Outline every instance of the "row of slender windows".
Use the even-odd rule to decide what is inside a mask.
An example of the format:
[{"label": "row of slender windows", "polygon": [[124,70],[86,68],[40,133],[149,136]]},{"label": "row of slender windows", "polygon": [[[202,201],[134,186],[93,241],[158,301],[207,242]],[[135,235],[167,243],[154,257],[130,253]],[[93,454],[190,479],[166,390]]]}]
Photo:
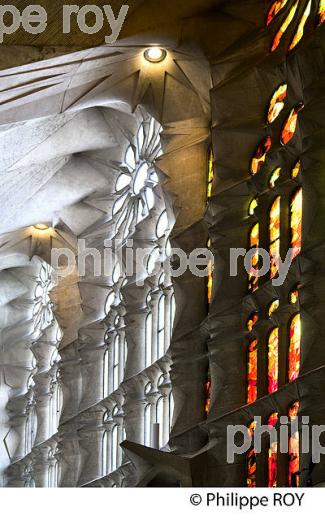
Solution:
[{"label": "row of slender windows", "polygon": [[[290,408],[288,412],[288,416],[290,420],[291,431],[289,436],[288,447],[287,480],[288,487],[298,487],[300,475],[300,436],[298,426],[298,415],[300,406],[299,402],[295,402]],[[279,444],[276,440],[272,440],[272,435],[270,435],[270,441],[268,451],[268,487],[273,488],[278,487],[278,458]],[[247,480],[246,478],[247,487],[256,487],[257,465],[257,460],[255,451],[252,445],[247,454]],[[269,418],[267,423],[271,434],[273,429],[276,429],[279,423],[279,414],[275,411]],[[250,435],[253,441],[256,424],[257,423],[253,422],[247,427]],[[277,438],[277,435],[273,437]]]},{"label": "row of slender windows", "polygon": [[[248,347],[247,378],[247,405],[256,401],[258,396],[258,353],[259,343],[254,331],[255,327],[259,320],[258,313],[253,313],[249,319],[247,325],[248,331],[251,337]],[[288,366],[287,373],[287,381],[292,382],[299,378],[301,357],[301,342],[302,330],[300,313],[296,313],[292,317],[289,322],[287,342],[287,362]],[[281,347],[279,339],[279,328],[275,327],[269,333],[267,342],[268,360],[268,393],[271,394],[275,392],[279,389],[279,350]],[[275,300],[270,304],[268,313],[270,320],[274,312],[279,308],[280,304],[279,300]],[[298,290],[294,289],[290,294],[290,303],[295,304],[299,297]]]},{"label": "row of slender windows", "polygon": [[[269,211],[269,243],[270,265],[270,278],[273,279],[279,274],[280,250],[281,242],[281,197],[279,196],[273,202]],[[290,220],[289,224],[290,232],[290,244],[292,251],[291,260],[295,259],[301,252],[302,242],[302,217],[303,211],[302,188],[299,188],[292,197],[290,203]],[[251,229],[249,237],[249,245],[252,252],[251,266],[248,284],[248,288],[251,293],[258,289],[259,275],[259,259],[260,237],[260,227],[258,222]],[[255,210],[258,206],[258,202],[255,198],[251,203],[249,210],[250,216],[254,215]]]}]

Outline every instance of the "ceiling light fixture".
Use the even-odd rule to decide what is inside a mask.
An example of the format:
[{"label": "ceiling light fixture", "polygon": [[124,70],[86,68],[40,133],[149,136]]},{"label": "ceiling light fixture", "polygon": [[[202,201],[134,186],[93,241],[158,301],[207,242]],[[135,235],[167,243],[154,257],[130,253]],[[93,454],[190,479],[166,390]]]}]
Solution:
[{"label": "ceiling light fixture", "polygon": [[167,51],[164,49],[157,47],[151,47],[144,52],[144,56],[146,60],[152,63],[159,63],[163,61],[167,56]]},{"label": "ceiling light fixture", "polygon": [[45,231],[49,229],[49,226],[45,224],[38,224],[34,226],[35,229],[39,231]]}]

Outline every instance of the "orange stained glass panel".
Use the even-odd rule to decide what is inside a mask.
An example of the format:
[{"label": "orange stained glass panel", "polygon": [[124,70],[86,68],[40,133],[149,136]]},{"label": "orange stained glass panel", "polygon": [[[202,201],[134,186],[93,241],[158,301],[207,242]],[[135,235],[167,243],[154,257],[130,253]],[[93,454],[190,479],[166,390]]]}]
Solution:
[{"label": "orange stained glass panel", "polygon": [[278,369],[279,347],[279,328],[275,328],[270,334],[268,342],[268,391],[270,394],[276,392],[278,389]]},{"label": "orange stained glass panel", "polygon": [[[268,454],[268,487],[271,488],[277,487],[277,460],[278,442],[271,442]],[[268,421],[268,425],[271,430],[276,427],[278,420],[278,413],[273,413],[270,417]]]},{"label": "orange stained glass panel", "polygon": [[269,10],[267,17],[267,26],[270,24],[278,13],[279,12],[285,7],[288,2],[288,0],[276,0],[272,5],[270,9]]},{"label": "orange stained glass panel", "polygon": [[288,144],[292,139],[294,136],[296,132],[299,112],[304,109],[304,105],[301,101],[294,109],[293,108],[289,116],[286,120],[282,129],[281,136],[281,144],[284,146]]},{"label": "orange stained glass panel", "polygon": [[284,108],[285,104],[285,100],[287,96],[287,84],[284,84],[279,87],[278,88],[274,94],[271,100],[269,109],[268,114],[268,120],[269,124],[272,124],[278,117]]},{"label": "orange stained glass panel", "polygon": [[299,43],[303,36],[304,32],[304,28],[309,16],[311,12],[312,0],[309,0],[309,1],[305,10],[300,20],[297,31],[294,36],[289,48],[291,50]]},{"label": "orange stained glass panel", "polygon": [[277,197],[272,206],[270,212],[270,223],[269,227],[270,235],[270,253],[271,263],[270,267],[272,280],[278,273],[279,268],[280,250],[280,210],[281,198]]},{"label": "orange stained glass panel", "polygon": [[270,151],[272,145],[272,141],[270,136],[269,136],[261,142],[258,147],[251,162],[251,173],[252,175],[256,175],[260,171],[264,164],[266,160],[267,153]]},{"label": "orange stained glass panel", "polygon": [[296,314],[291,321],[290,326],[290,339],[288,361],[288,377],[290,382],[292,382],[298,378],[300,371],[301,349],[301,319],[300,314]]},{"label": "orange stained glass panel", "polygon": [[291,247],[293,251],[292,255],[293,259],[298,256],[301,252],[302,244],[302,213],[303,209],[302,188],[300,188],[296,193],[293,198],[291,204],[291,214],[290,218],[291,236]]},{"label": "orange stained glass panel", "polygon": [[[254,447],[251,447],[248,452],[247,455],[247,487],[252,488],[256,487],[256,455],[254,449]],[[253,442],[256,425],[253,421],[248,428],[248,432]]]},{"label": "orange stained glass panel", "polygon": [[299,4],[299,0],[297,0],[297,1],[291,8],[288,14],[276,35],[275,36],[272,46],[271,50],[272,52],[276,50],[277,49],[284,34],[293,20],[297,10]]},{"label": "orange stained glass panel", "polygon": [[256,401],[257,397],[257,363],[258,341],[254,340],[249,344],[248,351],[248,373],[247,384],[248,382],[247,391],[247,404],[250,404]]},{"label": "orange stained glass panel", "polygon": [[[299,485],[300,456],[300,438],[298,428],[294,427],[293,429],[298,431],[291,432],[291,436],[289,439],[289,470],[288,481],[289,487],[298,487]],[[292,406],[289,411],[289,417],[291,421],[295,421],[296,426],[298,426],[296,422],[298,417],[299,409],[299,402],[295,402]]]},{"label": "orange stained glass panel", "polygon": [[256,250],[255,254],[253,255],[251,263],[251,267],[249,277],[249,290],[253,293],[258,287],[258,272],[259,254],[258,250],[259,244],[259,225],[257,222],[252,229],[250,235],[250,247],[251,249],[255,248]]},{"label": "orange stained glass panel", "polygon": [[321,25],[325,22],[325,0],[321,0],[319,1],[318,16],[318,24]]}]

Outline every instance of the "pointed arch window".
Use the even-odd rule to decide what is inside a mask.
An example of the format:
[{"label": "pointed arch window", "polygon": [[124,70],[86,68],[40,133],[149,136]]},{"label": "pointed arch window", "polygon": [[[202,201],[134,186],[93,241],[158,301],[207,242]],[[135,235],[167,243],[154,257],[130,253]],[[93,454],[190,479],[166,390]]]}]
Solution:
[{"label": "pointed arch window", "polygon": [[148,447],[152,446],[151,445],[151,408],[152,408],[151,404],[147,404],[145,408],[144,413],[144,445]]},{"label": "pointed arch window", "polygon": [[253,176],[260,172],[266,160],[267,155],[271,148],[272,144],[272,140],[270,136],[268,136],[260,143],[257,149],[251,162],[251,164],[250,171]]},{"label": "pointed arch window", "polygon": [[268,487],[273,488],[277,487],[278,471],[278,442],[272,439],[272,434],[278,422],[278,413],[274,413],[269,417],[268,424],[270,431],[270,444],[268,452]]},{"label": "pointed arch window", "polygon": [[295,402],[290,408],[289,412],[289,416],[291,423],[291,432],[289,440],[289,468],[288,481],[289,487],[299,487],[300,460],[300,438],[298,424],[298,416],[299,412],[300,404],[299,402]]},{"label": "pointed arch window", "polygon": [[279,268],[280,250],[280,215],[281,197],[277,197],[273,203],[270,212],[269,220],[270,242],[270,252],[271,264],[270,273],[271,279],[275,278],[278,273]]},{"label": "pointed arch window", "polygon": [[255,251],[252,257],[251,263],[251,267],[249,277],[249,283],[248,287],[250,292],[255,292],[258,288],[258,281],[259,275],[258,277],[259,251],[258,252],[259,244],[259,225],[260,224],[256,223],[251,230],[250,235],[250,248],[252,252]]},{"label": "pointed arch window", "polygon": [[119,373],[120,369],[120,337],[118,333],[115,337],[114,341],[113,354],[113,390],[115,390],[119,387],[120,381]]},{"label": "pointed arch window", "polygon": [[[289,12],[281,26],[278,32],[277,32],[273,41],[272,48],[272,52],[274,52],[278,47],[284,34],[287,30],[294,18],[299,4],[298,0],[296,2],[291,8]],[[281,8],[285,6],[283,4]]]},{"label": "pointed arch window", "polygon": [[256,454],[253,445],[254,436],[255,432],[256,424],[257,423],[253,422],[249,425],[248,430],[248,432],[252,440],[252,444],[247,454],[247,487],[251,488],[255,488],[256,486]]},{"label": "pointed arch window", "polygon": [[165,353],[165,296],[164,294],[159,298],[158,307],[158,334],[157,338],[158,348],[158,358],[164,357]]},{"label": "pointed arch window", "polygon": [[275,327],[271,332],[269,336],[268,343],[268,391],[270,394],[276,392],[278,389],[278,373],[279,351],[279,329]]},{"label": "pointed arch window", "polygon": [[147,315],[146,319],[145,336],[145,361],[146,367],[147,367],[151,366],[152,362],[152,335],[153,327],[152,314],[151,312]]},{"label": "pointed arch window", "polygon": [[106,349],[105,354],[104,352],[103,367],[103,398],[107,397],[110,393],[110,384],[109,386],[110,380],[110,356],[109,349]]},{"label": "pointed arch window", "polygon": [[213,184],[214,178],[214,157],[212,148],[212,144],[209,149],[208,166],[208,173],[207,192],[207,198],[208,202],[211,199],[212,195]]},{"label": "pointed arch window", "polygon": [[247,366],[248,364],[247,384],[248,382],[247,391],[247,404],[251,404],[257,400],[257,362],[258,346],[258,342],[256,338],[249,343],[248,350],[248,361]]},{"label": "pointed arch window", "polygon": [[299,22],[298,28],[290,45],[289,49],[292,50],[299,43],[303,36],[306,23],[311,13],[312,1],[313,0],[309,0],[309,1],[303,14]]},{"label": "pointed arch window", "polygon": [[118,466],[118,452],[119,448],[118,439],[118,426],[116,423],[113,428],[111,434],[111,440],[112,438],[111,445],[111,470],[112,472],[116,470]]},{"label": "pointed arch window", "polygon": [[268,114],[268,123],[271,124],[278,118],[285,106],[285,102],[287,95],[287,84],[283,84],[278,87],[271,99]]},{"label": "pointed arch window", "polygon": [[289,365],[288,373],[288,377],[290,382],[294,381],[299,377],[300,369],[301,347],[301,318],[299,312],[291,319],[290,326],[290,342],[289,346],[288,367]]},{"label": "pointed arch window", "polygon": [[302,215],[303,207],[302,187],[294,195],[291,201],[290,216],[291,238],[291,247],[293,251],[293,259],[297,257],[301,253],[302,243]]},{"label": "pointed arch window", "polygon": [[296,107],[291,110],[290,114],[286,120],[283,126],[281,134],[281,144],[284,146],[288,144],[293,138],[296,132],[298,122],[298,118],[299,114],[303,109],[304,105],[301,101]]}]

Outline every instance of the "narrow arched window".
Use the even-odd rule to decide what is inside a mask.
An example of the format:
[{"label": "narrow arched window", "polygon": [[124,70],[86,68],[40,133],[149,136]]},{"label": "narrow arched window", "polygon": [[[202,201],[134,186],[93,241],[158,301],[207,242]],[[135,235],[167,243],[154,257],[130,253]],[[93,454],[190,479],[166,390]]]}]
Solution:
[{"label": "narrow arched window", "polygon": [[[268,487],[271,488],[277,487],[277,483],[278,461],[277,459],[278,455],[278,443],[276,439],[277,433],[275,429],[278,422],[278,413],[273,413],[269,418],[268,422],[268,426],[270,430],[270,443],[268,453]],[[273,440],[273,436],[275,437]]]},{"label": "narrow arched window", "polygon": [[115,425],[112,430],[111,435],[112,442],[111,443],[111,470],[112,472],[116,470],[117,469],[118,459],[118,451],[119,447],[118,442],[118,427],[119,426]]},{"label": "narrow arched window", "polygon": [[119,371],[120,365],[119,367],[120,359],[120,339],[119,335],[116,335],[114,342],[113,353],[113,389],[116,390],[119,386],[120,382],[119,377]]},{"label": "narrow arched window", "polygon": [[109,438],[108,433],[109,432],[105,431],[102,438],[102,475],[105,476],[109,474]]},{"label": "narrow arched window", "polygon": [[162,397],[158,399],[156,407],[156,416],[157,424],[159,424],[159,447],[162,447],[164,444],[164,398]]},{"label": "narrow arched window", "polygon": [[249,291],[254,292],[258,287],[258,272],[259,254],[258,250],[259,246],[259,225],[258,223],[253,226],[251,230],[250,235],[249,245],[252,253],[254,252],[251,262],[251,266],[249,276]]},{"label": "narrow arched window", "polygon": [[158,344],[158,358],[164,357],[165,353],[165,295],[162,295],[159,300],[158,305],[158,338],[157,336]]},{"label": "narrow arched window", "polygon": [[249,436],[251,437],[252,441],[252,442],[251,446],[247,454],[247,487],[252,488],[256,487],[256,455],[253,444],[255,430],[256,426],[255,422],[253,422],[249,425],[248,430]]},{"label": "narrow arched window", "polygon": [[279,270],[280,248],[280,214],[281,198],[277,197],[273,203],[270,211],[269,220],[270,244],[270,253],[271,263],[270,272],[271,280],[277,276]]},{"label": "narrow arched window", "polygon": [[291,407],[289,411],[289,416],[291,423],[291,431],[289,441],[289,468],[288,481],[289,487],[299,487],[300,461],[300,439],[298,423],[298,415],[300,406],[299,402],[295,402]]},{"label": "narrow arched window", "polygon": [[271,332],[269,336],[268,343],[268,391],[270,394],[276,392],[278,389],[278,370],[279,352],[279,329],[275,327]]},{"label": "narrow arched window", "polygon": [[257,397],[257,364],[258,342],[256,338],[249,343],[248,352],[247,373],[248,371],[247,378],[247,404],[250,404],[256,401]]},{"label": "narrow arched window", "polygon": [[170,337],[172,337],[175,319],[176,311],[176,303],[175,294],[173,293],[171,297],[170,304]]},{"label": "narrow arched window", "polygon": [[171,432],[173,420],[174,410],[174,399],[172,391],[171,390],[169,397],[169,432]]},{"label": "narrow arched window", "polygon": [[290,336],[289,348],[288,361],[288,376],[289,382],[293,382],[295,380],[299,377],[300,370],[301,348],[301,319],[300,314],[297,314],[291,319],[289,332]]},{"label": "narrow arched window", "polygon": [[290,214],[291,241],[292,255],[293,260],[300,254],[302,245],[302,205],[303,201],[302,196],[302,189],[300,188],[294,195],[291,201]]},{"label": "narrow arched window", "polygon": [[152,313],[149,313],[146,318],[145,331],[145,366],[147,367],[151,366],[152,362],[152,329],[153,325],[152,318]]},{"label": "narrow arched window", "polygon": [[103,396],[104,398],[108,396],[110,392],[109,389],[109,381],[110,361],[110,356],[108,348],[105,352],[104,356],[103,365]]},{"label": "narrow arched window", "polygon": [[151,405],[149,404],[145,407],[144,414],[144,445],[150,447],[151,445]]}]

